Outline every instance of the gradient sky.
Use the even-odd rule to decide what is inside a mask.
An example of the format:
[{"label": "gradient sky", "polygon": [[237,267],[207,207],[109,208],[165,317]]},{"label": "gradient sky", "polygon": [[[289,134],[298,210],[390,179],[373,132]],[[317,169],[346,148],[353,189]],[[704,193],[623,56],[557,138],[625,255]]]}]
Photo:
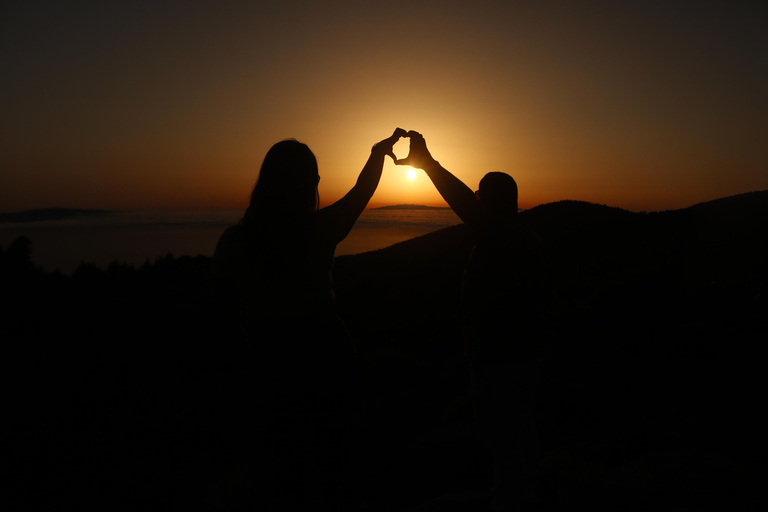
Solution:
[{"label": "gradient sky", "polygon": [[[562,199],[578,199],[638,210],[679,208],[724,196],[768,188],[768,14],[761,2],[473,1],[424,1],[366,4],[356,1],[205,2],[201,1],[35,1],[2,2],[0,14],[0,212],[55,206],[104,209],[245,207],[264,154],[273,143],[292,136],[308,144],[319,160],[321,203],[336,201],[352,186],[373,145],[399,127],[422,131],[435,158],[473,189],[486,171],[505,170],[519,181],[521,208]],[[409,182],[405,169],[386,163],[383,180],[370,206],[400,203],[444,204],[422,173]],[[401,157],[408,151],[406,141],[395,148]]]}]

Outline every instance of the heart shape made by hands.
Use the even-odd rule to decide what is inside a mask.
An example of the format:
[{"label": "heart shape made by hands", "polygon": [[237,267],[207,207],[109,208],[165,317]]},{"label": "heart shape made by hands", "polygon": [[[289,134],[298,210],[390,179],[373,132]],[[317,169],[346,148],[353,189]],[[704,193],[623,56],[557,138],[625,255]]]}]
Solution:
[{"label": "heart shape made by hands", "polygon": [[396,163],[401,160],[404,160],[410,153],[410,138],[406,137],[402,137],[398,142],[393,145],[393,152],[395,156],[395,161]]}]

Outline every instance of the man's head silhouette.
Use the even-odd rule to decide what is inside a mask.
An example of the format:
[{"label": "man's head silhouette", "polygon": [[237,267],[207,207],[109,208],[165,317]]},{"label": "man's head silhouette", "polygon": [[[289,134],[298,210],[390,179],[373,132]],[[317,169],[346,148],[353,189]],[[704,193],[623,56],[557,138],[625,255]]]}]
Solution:
[{"label": "man's head silhouette", "polygon": [[501,172],[489,172],[481,179],[477,193],[480,202],[494,215],[504,217],[516,215],[518,208],[518,189],[515,180],[508,174]]}]

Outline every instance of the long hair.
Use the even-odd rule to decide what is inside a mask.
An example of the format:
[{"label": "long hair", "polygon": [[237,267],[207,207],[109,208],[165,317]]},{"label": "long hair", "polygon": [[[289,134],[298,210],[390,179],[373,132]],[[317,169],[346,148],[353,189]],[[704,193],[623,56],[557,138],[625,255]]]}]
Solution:
[{"label": "long hair", "polygon": [[308,146],[292,138],[277,143],[268,151],[261,166],[257,181],[252,192],[249,205],[241,221],[241,225],[256,225],[286,228],[295,228],[306,224],[319,207],[318,183],[319,179],[317,160]]}]

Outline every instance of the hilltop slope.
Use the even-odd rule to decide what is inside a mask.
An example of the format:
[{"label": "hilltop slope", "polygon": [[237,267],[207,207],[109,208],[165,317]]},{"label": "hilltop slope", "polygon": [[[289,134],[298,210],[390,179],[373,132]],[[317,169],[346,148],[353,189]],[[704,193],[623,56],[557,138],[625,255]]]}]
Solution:
[{"label": "hilltop slope", "polygon": [[[751,465],[762,437],[762,345],[768,337],[766,283],[766,191],[704,203],[687,209],[646,214],[575,201],[552,203],[521,213],[520,219],[538,233],[547,250],[552,280],[549,320],[553,340],[535,411],[544,451],[543,468],[547,510],[728,509],[751,489],[760,488]],[[126,502],[139,508],[243,499],[248,507],[275,490],[234,462],[254,443],[268,452],[274,432],[263,430],[253,377],[266,362],[258,349],[245,353],[235,325],[217,314],[209,257],[164,257],[138,268],[114,263],[104,270],[84,264],[71,276],[43,272],[32,264],[29,240],[21,240],[0,253],[0,276],[4,284],[2,326],[9,397],[6,409],[11,431],[9,487],[17,498],[36,496],[50,508],[65,499],[98,504],[106,510]],[[376,251],[335,259],[334,280],[340,313],[358,347],[364,401],[360,418],[359,479],[353,487],[370,512],[405,510],[434,498],[451,510],[483,510],[491,480],[490,462],[475,436],[466,361],[462,355],[460,293],[463,269],[473,242],[465,225],[456,225]],[[514,325],[505,335],[515,343]],[[237,499],[232,484],[241,486]]]}]

